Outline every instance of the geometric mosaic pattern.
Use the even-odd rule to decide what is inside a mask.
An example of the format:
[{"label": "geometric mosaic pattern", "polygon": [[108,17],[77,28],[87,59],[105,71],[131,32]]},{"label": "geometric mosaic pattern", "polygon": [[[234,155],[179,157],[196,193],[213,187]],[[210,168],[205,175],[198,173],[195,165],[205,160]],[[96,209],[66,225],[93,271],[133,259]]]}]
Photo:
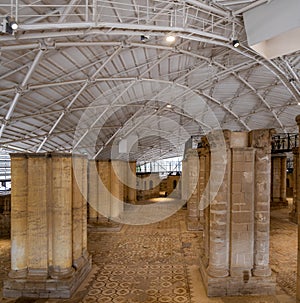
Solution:
[{"label": "geometric mosaic pattern", "polygon": [[[207,298],[204,292],[200,298],[195,292],[195,288],[200,282],[193,282],[190,275],[191,268],[198,268],[200,248],[202,244],[202,232],[187,232],[185,223],[186,215],[186,210],[181,210],[169,218],[157,223],[141,226],[134,226],[124,225],[120,231],[105,232],[94,229],[89,229],[88,236],[88,243],[89,251],[92,255],[93,267],[91,274],[71,299],[33,299],[29,298],[7,299],[1,298],[2,290],[0,296],[0,302],[9,303],[52,303],[56,302],[65,303],[90,303],[94,302],[101,303],[111,302],[120,303],[149,303],[153,302],[160,303],[205,303],[209,302],[222,303],[264,303],[293,302],[295,289],[295,270],[297,251],[296,243],[297,239],[295,234],[296,226],[278,217],[272,217],[271,226],[270,260],[272,268],[277,274],[278,296]],[[0,282],[5,279],[10,267],[10,239],[0,239]],[[283,295],[285,296],[282,300],[278,298]]]},{"label": "geometric mosaic pattern", "polygon": [[180,211],[171,218],[159,223],[142,226],[123,226],[121,232],[113,234],[111,233],[89,233],[90,246],[89,249],[93,255],[93,261],[99,268],[96,279],[91,285],[88,292],[83,301],[84,302],[122,302],[131,303],[140,302],[172,302],[179,303],[190,302],[190,295],[184,259],[197,260],[193,253],[189,253],[192,248],[192,242],[182,242],[193,240],[194,248],[198,247],[200,233],[193,233],[188,237],[187,233],[181,237],[181,228],[185,213]]}]

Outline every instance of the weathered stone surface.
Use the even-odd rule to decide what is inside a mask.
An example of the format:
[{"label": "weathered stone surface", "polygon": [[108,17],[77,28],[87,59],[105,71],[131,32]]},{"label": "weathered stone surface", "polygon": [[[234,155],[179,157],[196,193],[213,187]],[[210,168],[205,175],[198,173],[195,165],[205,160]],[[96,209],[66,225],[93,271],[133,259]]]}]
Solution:
[{"label": "weathered stone surface", "polygon": [[287,207],[288,203],[286,197],[286,179],[287,175],[286,168],[287,156],[284,154],[273,154],[271,160],[272,160],[271,169],[272,178],[271,181],[271,206],[274,207]]},{"label": "weathered stone surface", "polygon": [[[206,285],[208,295],[215,296],[251,294],[273,294],[275,290],[275,281],[271,274],[269,263],[269,247],[270,185],[270,154],[271,138],[272,130],[257,130],[250,132],[236,133],[224,130],[227,154],[227,162],[223,180],[216,194],[211,192],[205,197],[214,197],[204,212],[204,254],[201,260],[201,273]],[[217,171],[216,176],[220,178],[223,158],[215,159]],[[200,159],[204,152],[204,148],[198,152]],[[208,185],[214,185],[215,180],[211,180]],[[200,174],[204,174],[200,166]],[[258,283],[263,286],[258,288]],[[197,182],[199,187],[201,183]]]},{"label": "weathered stone surface", "polygon": [[9,279],[4,282],[3,294],[7,297],[22,296],[39,298],[69,298],[86,276],[91,267],[91,261],[87,252],[86,239],[86,200],[83,198],[86,194],[87,175],[83,171],[87,169],[85,158],[75,155],[55,153],[51,154],[17,154],[12,156],[12,179],[14,180],[12,200],[12,261]]}]

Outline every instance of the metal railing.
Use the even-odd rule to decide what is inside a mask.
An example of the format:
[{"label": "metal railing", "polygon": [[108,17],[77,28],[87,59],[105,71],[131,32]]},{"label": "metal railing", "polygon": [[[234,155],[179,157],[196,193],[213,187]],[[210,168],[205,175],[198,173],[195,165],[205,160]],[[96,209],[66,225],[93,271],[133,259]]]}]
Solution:
[{"label": "metal railing", "polygon": [[299,135],[295,133],[283,133],[281,134],[276,134],[272,136],[272,153],[278,153],[291,152],[293,149],[294,148],[299,146],[299,138],[298,140]]},{"label": "metal railing", "polygon": [[4,18],[9,15],[15,19],[18,23],[29,26],[44,23],[86,23],[94,22],[95,24],[105,22],[119,24],[152,25],[156,27],[187,28],[206,32],[212,34],[211,38],[216,38],[212,35],[231,37],[233,21],[227,13],[220,9],[215,8],[201,2],[193,0],[181,1],[159,0],[126,1],[122,0],[87,0],[71,1],[72,4],[45,4],[41,1],[31,1],[27,3],[18,0],[6,1],[0,2],[0,17]]},{"label": "metal railing", "polygon": [[162,160],[158,161],[150,162],[139,164],[137,166],[137,172],[154,173],[168,174],[173,173],[181,173],[182,169],[182,164],[180,160],[176,161],[165,161]]}]

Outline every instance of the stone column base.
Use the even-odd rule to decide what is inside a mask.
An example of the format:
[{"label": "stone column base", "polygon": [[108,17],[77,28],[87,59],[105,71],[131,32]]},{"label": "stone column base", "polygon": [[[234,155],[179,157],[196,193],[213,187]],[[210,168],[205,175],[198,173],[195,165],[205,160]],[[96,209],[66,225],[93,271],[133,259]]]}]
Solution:
[{"label": "stone column base", "polygon": [[203,225],[202,225],[197,217],[193,218],[195,217],[188,217],[187,220],[187,230],[192,231],[202,231],[203,229]]},{"label": "stone column base", "polygon": [[48,279],[40,281],[36,279],[32,280],[28,278],[18,279],[13,279],[11,278],[5,281],[3,286],[3,297],[13,298],[18,297],[47,298],[70,298],[83,281],[87,276],[91,269],[91,257],[88,257],[85,261],[83,265],[75,271],[71,277],[64,279]]},{"label": "stone column base", "polygon": [[221,278],[212,277],[208,275],[207,270],[202,260],[200,258],[200,271],[202,278],[208,297],[231,296],[254,295],[275,295],[276,279],[274,274],[269,277],[259,277],[249,276],[249,272],[243,276],[235,277],[229,276]]}]

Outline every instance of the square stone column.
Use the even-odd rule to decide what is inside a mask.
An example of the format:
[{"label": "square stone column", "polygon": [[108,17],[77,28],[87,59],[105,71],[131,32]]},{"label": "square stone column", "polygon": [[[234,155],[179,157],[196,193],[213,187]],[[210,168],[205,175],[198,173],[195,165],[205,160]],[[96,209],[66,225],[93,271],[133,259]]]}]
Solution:
[{"label": "square stone column", "polygon": [[98,221],[100,216],[104,216],[107,219],[111,217],[111,161],[109,160],[105,161],[99,160],[98,162],[97,160],[98,172],[98,178],[96,182],[98,183],[98,212],[100,212],[100,214],[98,214]]},{"label": "square stone column", "polygon": [[272,172],[271,175],[271,207],[286,207],[288,206],[288,202],[286,198],[286,186],[287,170],[286,172],[287,166],[287,156],[284,154],[273,154],[271,158],[272,162],[271,167]]},{"label": "square stone column", "polygon": [[97,210],[98,206],[98,178],[97,161],[95,160],[89,160],[88,165],[88,222],[93,223],[97,222],[98,214]]},{"label": "square stone column", "polygon": [[249,135],[249,143],[255,150],[255,166],[254,170],[255,174],[254,201],[254,260],[253,275],[257,277],[268,277],[271,275],[271,271],[269,263],[270,224],[270,199],[271,175],[271,148],[270,143],[272,135],[275,132],[272,130],[252,130]]},{"label": "square stone column", "polygon": [[127,199],[128,203],[135,204],[136,202],[136,161],[131,161],[127,163],[128,167],[127,176],[127,183],[128,181],[127,188],[128,188],[127,193]]},{"label": "square stone column", "polygon": [[188,189],[187,191],[188,183],[188,164],[187,159],[183,159],[182,162],[182,174],[181,191],[181,199],[186,203],[187,203],[188,195]]},{"label": "square stone column", "polygon": [[187,150],[186,157],[187,163],[185,166],[187,170],[188,184],[186,189],[187,201],[187,208],[188,212],[187,223],[188,230],[201,230],[200,222],[199,201],[198,189],[199,169],[199,159],[197,150],[193,149]]},{"label": "square stone column", "polygon": [[91,268],[91,260],[86,249],[86,212],[85,201],[83,197],[86,193],[86,159],[78,155],[50,153],[26,154],[12,154],[12,208],[12,241],[11,270],[8,280],[4,281],[3,293],[4,297],[69,298],[87,275]]},{"label": "square stone column", "polygon": [[28,256],[27,229],[27,223],[28,217],[27,213],[28,203],[28,162],[25,154],[13,154],[11,157],[12,184],[11,193],[11,270],[9,274],[10,278],[25,278],[27,275],[27,260]]},{"label": "square stone column", "polygon": [[119,218],[124,208],[124,183],[123,183],[125,170],[124,169],[124,161],[118,160],[111,160],[111,218],[115,219]]},{"label": "square stone column", "polygon": [[[300,191],[300,186],[299,182],[300,178],[300,162],[298,157],[298,160],[296,164],[296,168],[294,165],[294,169],[296,169],[296,176],[295,185],[297,193],[296,192],[297,199],[297,203],[298,231],[298,243],[297,262],[297,275],[296,294],[296,303],[300,303],[300,223],[299,225],[300,219],[300,199],[298,199]],[[298,115],[295,120],[298,126],[299,132],[300,134],[300,115]],[[298,146],[298,153],[300,150],[300,146]],[[298,181],[296,184],[296,180]]]},{"label": "square stone column", "polygon": [[289,214],[290,220],[295,223],[298,224],[298,208],[297,210],[298,201],[300,198],[300,179],[298,179],[299,155],[299,148],[297,147],[296,146],[293,150],[293,202],[291,211]]},{"label": "square stone column", "polygon": [[[201,260],[200,270],[208,296],[229,296],[249,294],[263,294],[267,295],[275,293],[275,279],[272,275],[269,265],[269,226],[270,208],[269,204],[270,198],[270,154],[271,130],[259,130],[250,132],[237,132],[223,131],[226,147],[226,154],[216,156],[213,152],[218,151],[218,146],[210,147],[211,159],[211,166],[215,170],[210,172],[209,191],[210,204],[204,212],[205,218],[204,235],[205,239],[203,254]],[[220,179],[218,174],[223,170],[224,175],[217,194],[213,193],[211,189],[216,179]],[[225,164],[225,172],[221,167]]]}]

